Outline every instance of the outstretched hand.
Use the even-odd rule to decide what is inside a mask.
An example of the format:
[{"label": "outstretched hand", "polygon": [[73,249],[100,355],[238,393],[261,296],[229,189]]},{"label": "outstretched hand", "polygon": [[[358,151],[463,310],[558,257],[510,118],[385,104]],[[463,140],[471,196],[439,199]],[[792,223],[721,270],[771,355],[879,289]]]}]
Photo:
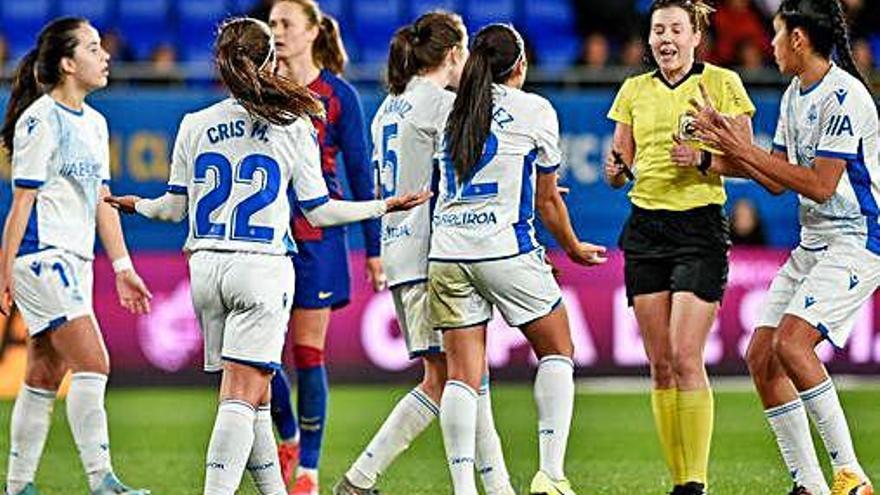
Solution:
[{"label": "outstretched hand", "polygon": [[603,246],[596,245],[586,242],[579,242],[573,249],[568,251],[567,253],[570,259],[576,263],[588,266],[593,266],[605,263],[607,261],[607,257],[605,255],[607,249]]},{"label": "outstretched hand", "polygon": [[432,193],[428,190],[396,196],[386,199],[387,212],[407,211],[426,202],[432,197]]},{"label": "outstretched hand", "polygon": [[752,135],[747,123],[743,123],[732,117],[723,115],[716,109],[708,92],[701,82],[699,86],[703,100],[703,104],[691,98],[690,103],[693,109],[687,113],[695,119],[693,124],[696,130],[697,137],[706,144],[727,154],[735,153],[744,149],[752,144]]},{"label": "outstretched hand", "polygon": [[108,196],[104,198],[104,201],[116,209],[124,213],[131,214],[136,213],[135,204],[141,199],[139,196],[131,195],[124,196]]}]

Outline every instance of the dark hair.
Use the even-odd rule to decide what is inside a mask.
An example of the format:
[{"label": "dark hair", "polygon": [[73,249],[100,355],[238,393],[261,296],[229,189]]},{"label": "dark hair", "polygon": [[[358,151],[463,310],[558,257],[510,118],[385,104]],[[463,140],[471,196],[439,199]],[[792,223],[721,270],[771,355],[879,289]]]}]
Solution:
[{"label": "dark hair", "polygon": [[810,40],[813,50],[821,56],[830,59],[835,53],[838,64],[847,72],[858,79],[870,92],[870,85],[858,68],[853,58],[849,31],[845,14],[839,0],[784,0],[781,4],[777,14],[784,23],[789,33],[798,28],[802,29]]},{"label": "dark hair", "polygon": [[464,67],[460,85],[446,125],[447,149],[449,156],[453,163],[459,181],[464,181],[472,168],[479,160],[490,131],[493,104],[492,83],[503,83],[508,80],[518,64],[525,59],[524,46],[521,36],[513,27],[503,24],[492,24],[481,29],[475,36],[472,44],[470,56]]},{"label": "dark hair", "polygon": [[688,15],[695,32],[705,32],[709,26],[709,15],[716,10],[709,4],[702,0],[654,0],[651,5],[649,11],[649,18],[653,16],[654,12],[661,9],[672,7],[677,7],[686,11]]},{"label": "dark hair", "polygon": [[41,30],[38,36],[36,46],[30,50],[20,62],[14,74],[2,131],[3,144],[10,153],[12,153],[16,122],[27,108],[42,95],[62,82],[63,74],[60,66],[62,58],[73,58],[75,49],[79,42],[75,32],[82,26],[90,24],[87,19],[79,17],[64,17],[52,21]]},{"label": "dark hair", "polygon": [[390,93],[395,95],[402,94],[412,77],[422,72],[439,67],[444,61],[449,51],[461,45],[465,37],[466,29],[460,16],[451,12],[435,11],[421,15],[414,23],[398,29],[391,40],[387,68],[387,78]]},{"label": "dark hair", "polygon": [[288,125],[301,116],[323,116],[323,106],[316,100],[308,89],[285,77],[273,74],[275,57],[274,42],[268,25],[261,21],[249,18],[235,18],[224,22],[220,27],[216,42],[215,57],[221,78],[236,100],[252,115],[278,125]]},{"label": "dark hair", "polygon": [[285,1],[295,4],[301,8],[310,26],[318,26],[319,33],[312,46],[312,56],[316,65],[329,70],[337,75],[342,75],[348,60],[348,56],[341,38],[340,31],[337,21],[331,16],[322,12],[316,0],[276,0],[276,4]]}]

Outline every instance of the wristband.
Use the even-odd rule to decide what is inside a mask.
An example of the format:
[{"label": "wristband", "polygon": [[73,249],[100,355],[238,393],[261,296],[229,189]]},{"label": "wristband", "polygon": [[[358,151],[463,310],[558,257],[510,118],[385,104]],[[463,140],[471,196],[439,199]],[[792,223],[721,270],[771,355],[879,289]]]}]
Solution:
[{"label": "wristband", "polygon": [[112,266],[115,273],[117,274],[126,270],[133,270],[133,264],[129,256],[124,256],[124,257],[117,259],[112,262]]},{"label": "wristband", "polygon": [[700,163],[697,167],[697,170],[703,175],[707,175],[708,170],[711,166],[712,158],[712,154],[705,150],[701,150],[701,156]]}]

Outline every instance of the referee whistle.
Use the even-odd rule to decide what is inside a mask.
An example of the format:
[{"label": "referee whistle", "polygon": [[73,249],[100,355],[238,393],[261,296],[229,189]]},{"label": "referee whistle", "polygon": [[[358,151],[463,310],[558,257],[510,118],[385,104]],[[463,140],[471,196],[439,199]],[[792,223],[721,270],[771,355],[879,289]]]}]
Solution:
[{"label": "referee whistle", "polygon": [[634,174],[629,166],[625,162],[622,156],[619,151],[611,149],[611,151],[614,161],[614,163],[621,166],[621,170],[624,175],[628,180],[632,181],[636,180]]}]

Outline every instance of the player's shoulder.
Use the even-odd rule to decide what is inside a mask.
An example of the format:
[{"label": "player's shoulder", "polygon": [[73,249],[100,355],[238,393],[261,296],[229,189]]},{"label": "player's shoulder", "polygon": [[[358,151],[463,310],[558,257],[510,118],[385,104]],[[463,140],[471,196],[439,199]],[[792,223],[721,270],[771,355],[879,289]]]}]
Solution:
[{"label": "player's shoulder", "polygon": [[46,136],[45,132],[55,132],[58,124],[58,118],[52,115],[59,110],[58,105],[49,95],[43,95],[36,100],[23,111],[16,123],[16,134],[21,137],[40,136],[38,135]]},{"label": "player's shoulder", "polygon": [[525,91],[518,89],[501,86],[496,88],[496,91],[500,93],[499,101],[504,106],[506,110],[512,113],[514,118],[528,122],[541,123],[551,117],[555,118],[556,112],[551,102],[545,97],[539,94]]},{"label": "player's shoulder", "polygon": [[703,63],[703,79],[715,80],[719,82],[741,82],[741,78],[736,71],[723,67],[709,63]]},{"label": "player's shoulder", "polygon": [[651,82],[657,75],[657,71],[655,70],[632,75],[625,78],[620,88],[619,92],[636,92],[640,89],[649,86]]},{"label": "player's shoulder", "polygon": [[827,81],[824,85],[824,92],[823,99],[827,101],[832,105],[836,102],[839,106],[846,106],[859,110],[876,112],[876,105],[870,93],[861,80],[839,67],[834,65],[827,76]]},{"label": "player's shoulder", "polygon": [[334,73],[327,69],[322,69],[319,77],[320,81],[328,86],[332,89],[332,93],[344,101],[351,99],[358,99],[358,94],[356,88],[347,80],[340,75]]},{"label": "player's shoulder", "polygon": [[58,103],[48,95],[43,95],[38,98],[25,109],[20,116],[20,120],[29,118],[46,119],[54,112],[58,109]]}]

